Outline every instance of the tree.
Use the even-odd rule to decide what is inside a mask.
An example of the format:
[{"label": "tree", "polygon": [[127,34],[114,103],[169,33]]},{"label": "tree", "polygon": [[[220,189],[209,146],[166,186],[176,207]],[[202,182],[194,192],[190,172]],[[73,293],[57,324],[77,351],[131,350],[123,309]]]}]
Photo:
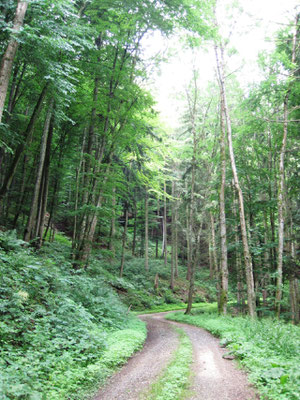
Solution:
[{"label": "tree", "polygon": [[243,194],[239,182],[233,149],[231,124],[229,112],[227,104],[224,74],[224,49],[222,45],[215,45],[215,51],[218,75],[218,79],[220,87],[223,110],[226,120],[227,132],[227,136],[231,165],[235,188],[237,192],[239,203],[239,208],[240,222],[244,254],[244,258],[246,274],[247,288],[247,297],[249,314],[252,318],[256,316],[255,290],[254,285],[253,270],[251,256],[249,248],[245,218]]},{"label": "tree", "polygon": [[18,39],[14,35],[18,34],[23,24],[28,5],[27,1],[18,0],[11,36],[5,52],[4,53],[0,65],[0,122],[1,124],[4,107],[6,97],[10,78],[14,60],[17,49],[19,44]]},{"label": "tree", "polygon": [[[287,90],[283,102],[283,134],[280,154],[279,169],[278,205],[278,247],[277,270],[276,297],[276,309],[277,317],[280,318],[280,313],[282,293],[282,280],[283,258],[284,236],[284,229],[285,219],[284,215],[285,201],[285,197],[284,193],[285,189],[285,165],[284,161],[285,157],[289,118],[289,99],[291,92],[291,85],[294,81],[292,79],[288,84]],[[299,32],[299,28],[298,24],[299,20],[299,14],[297,14],[292,41],[292,49],[291,62],[294,66],[296,60],[297,40],[297,36]],[[294,79],[294,70],[290,76]]]}]

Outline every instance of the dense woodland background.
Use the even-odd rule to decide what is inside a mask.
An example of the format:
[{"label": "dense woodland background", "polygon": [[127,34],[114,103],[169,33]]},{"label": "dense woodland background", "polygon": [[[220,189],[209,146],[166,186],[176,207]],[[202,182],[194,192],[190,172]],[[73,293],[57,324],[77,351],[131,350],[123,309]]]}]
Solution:
[{"label": "dense woodland background", "polygon": [[[296,11],[289,25],[283,26],[274,38],[275,50],[269,54],[261,54],[258,61],[265,78],[244,93],[232,71],[227,71],[227,61],[231,53],[230,40],[220,35],[213,1],[91,0],[23,1],[3,0],[0,5],[0,214],[3,281],[1,285],[4,321],[2,339],[8,345],[7,352],[18,345],[18,329],[28,329],[33,335],[37,322],[50,306],[45,306],[46,293],[57,290],[68,291],[67,287],[78,287],[78,297],[89,296],[90,308],[103,324],[113,325],[109,316],[117,301],[103,282],[102,295],[95,293],[97,285],[89,280],[79,289],[79,279],[105,280],[109,270],[110,278],[127,276],[129,282],[117,279],[110,283],[121,295],[132,293],[125,302],[137,309],[152,307],[151,296],[156,296],[157,303],[182,301],[188,303],[187,312],[191,311],[194,292],[200,301],[217,301],[220,314],[227,314],[229,301],[236,303],[233,312],[263,317],[272,316],[297,324],[299,320],[299,123],[300,119],[299,44],[299,15]],[[158,30],[169,36],[175,28],[182,30],[190,46],[211,45],[216,55],[216,79],[208,84],[206,92],[199,88],[197,67],[186,93],[181,127],[172,132],[163,126],[155,109],[154,99],[147,88],[147,79],[161,58],[146,59],[143,49],[143,38],[152,31]],[[37,256],[47,257],[49,272],[43,270],[40,286],[32,274],[38,266],[25,273],[25,261]],[[13,309],[25,325],[15,329],[6,314]],[[29,295],[41,299],[28,308],[28,320],[22,320]],[[67,270],[71,277],[58,284],[49,282]],[[100,312],[94,302],[103,295],[114,298],[108,306],[99,300]],[[137,300],[129,281],[139,285],[141,297]],[[149,298],[141,292],[146,288],[152,293]],[[22,388],[20,398],[26,398],[27,389]],[[18,297],[20,311],[11,296]],[[53,263],[64,266],[61,273]],[[6,398],[17,398],[16,394],[8,394]]]}]

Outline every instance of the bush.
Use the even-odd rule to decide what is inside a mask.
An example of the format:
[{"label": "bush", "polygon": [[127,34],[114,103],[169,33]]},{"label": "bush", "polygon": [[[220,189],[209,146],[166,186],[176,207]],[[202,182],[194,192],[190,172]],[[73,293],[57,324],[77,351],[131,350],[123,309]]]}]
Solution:
[{"label": "bush", "polygon": [[[145,329],[143,323],[131,319],[126,313],[126,308],[120,301],[117,295],[104,281],[101,269],[74,271],[71,264],[64,256],[67,252],[65,243],[47,244],[40,254],[33,253],[22,241],[15,240],[15,233],[1,233],[0,240],[0,310],[0,343],[1,347],[0,364],[1,371],[0,380],[0,398],[4,400],[13,399],[45,399],[54,400],[86,398],[86,390],[96,386],[98,381],[103,381],[112,370],[141,346],[145,337]],[[115,350],[112,337],[116,340],[118,346],[124,348],[123,352]],[[101,360],[101,368],[97,365]]]}]

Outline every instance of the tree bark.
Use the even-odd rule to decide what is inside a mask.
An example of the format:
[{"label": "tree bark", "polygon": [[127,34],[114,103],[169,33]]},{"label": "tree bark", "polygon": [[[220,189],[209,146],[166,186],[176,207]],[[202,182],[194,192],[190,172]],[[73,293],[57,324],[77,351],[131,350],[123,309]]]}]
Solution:
[{"label": "tree bark", "polygon": [[196,78],[194,75],[194,87],[195,91],[193,101],[189,101],[189,109],[192,129],[193,151],[192,161],[191,180],[191,193],[190,197],[189,220],[189,224],[188,231],[189,229],[190,251],[190,264],[191,262],[190,271],[189,287],[188,298],[188,302],[185,314],[190,314],[192,307],[193,296],[194,288],[194,280],[195,270],[197,263],[198,256],[197,245],[197,239],[195,236],[195,245],[193,245],[192,240],[194,232],[194,220],[195,198],[195,185],[196,165],[197,143],[198,145],[196,130],[196,116],[197,96],[198,92],[196,82]]},{"label": "tree bark", "polygon": [[[241,232],[243,245],[247,287],[248,312],[252,318],[256,317],[256,300],[254,284],[252,261],[248,243],[247,232],[245,218],[243,194],[239,182],[233,149],[231,123],[227,104],[224,73],[224,67],[223,46],[219,47],[215,46],[215,52],[219,82],[221,93],[221,97],[223,100],[224,110],[227,128],[227,136],[229,151],[234,183],[238,195],[239,205],[239,209]],[[220,50],[220,56],[218,55]]]},{"label": "tree bark", "polygon": [[41,187],[42,177],[47,146],[47,142],[49,131],[51,116],[52,118],[54,100],[52,99],[50,102],[49,107],[47,111],[42,138],[41,137],[40,157],[39,162],[35,184],[33,194],[30,212],[27,224],[24,235],[24,240],[28,242],[34,238],[35,234],[34,227],[36,223],[36,219],[38,214],[38,201]]},{"label": "tree bark", "polygon": [[221,252],[221,263],[220,267],[221,275],[221,282],[220,305],[220,309],[225,316],[227,313],[228,289],[228,277],[227,254],[227,247],[226,226],[225,203],[225,195],[226,173],[226,161],[225,138],[225,123],[224,116],[225,118],[224,100],[221,95],[221,110],[220,114],[221,130],[220,152],[221,160],[221,176],[220,199],[220,230]]},{"label": "tree bark", "polygon": [[[4,106],[8,88],[10,78],[13,64],[15,56],[18,46],[19,42],[12,34],[5,52],[2,58],[0,66],[0,122],[1,124],[3,114]],[[25,16],[28,5],[28,1],[22,1],[18,0],[15,16],[12,29],[15,34],[19,33],[24,21]]]},{"label": "tree bark", "polygon": [[170,288],[173,292],[174,288],[174,284],[175,266],[175,253],[176,249],[175,238],[175,206],[174,202],[175,192],[175,183],[176,182],[172,181],[172,194],[171,215],[171,269],[170,284]]},{"label": "tree bark", "polygon": [[128,206],[126,203],[125,208],[125,219],[123,235],[122,242],[122,249],[121,258],[120,273],[120,277],[124,276],[123,275],[124,268],[125,254],[126,241],[127,237],[128,218]]},{"label": "tree bark", "polygon": [[135,256],[136,250],[136,246],[137,228],[137,207],[135,199],[134,202],[134,228],[133,233],[132,250],[132,255]]},{"label": "tree bark", "polygon": [[159,257],[158,251],[159,245],[159,237],[158,237],[160,230],[161,226],[160,215],[160,205],[159,196],[157,199],[157,220],[156,237],[156,243],[155,258],[158,259]]},{"label": "tree bark", "polygon": [[26,146],[31,139],[36,121],[40,113],[47,91],[48,84],[46,84],[43,89],[40,95],[37,103],[35,107],[25,132],[23,141],[18,146],[15,152],[14,157],[9,168],[0,191],[0,202],[9,189],[16,171],[19,162],[22,154]]},{"label": "tree bark", "polygon": [[148,271],[149,271],[149,209],[148,211],[149,205],[149,196],[147,188],[146,187],[145,200],[145,270]]},{"label": "tree bark", "polygon": [[[175,234],[174,238],[175,242],[174,257],[175,255],[174,264],[175,262],[174,269],[175,267],[174,273],[174,277],[177,278],[178,278],[178,202],[179,201],[175,200],[175,205],[174,222],[174,226]],[[176,192],[175,191],[175,196],[177,196]]]},{"label": "tree bark", "polygon": [[85,128],[83,132],[83,136],[80,155],[79,164],[77,168],[76,169],[75,182],[76,180],[75,189],[75,194],[74,213],[75,211],[74,220],[72,238],[72,247],[73,253],[72,255],[74,259],[74,250],[76,246],[77,228],[78,220],[77,216],[79,199],[79,194],[80,174],[82,169],[84,157],[84,150],[85,146],[87,129]]},{"label": "tree bark", "polygon": [[111,225],[109,243],[109,249],[112,253],[113,257],[115,257],[115,245],[114,245],[116,229],[115,230],[116,216],[116,209],[115,211],[116,203],[116,189],[114,186],[112,196],[112,210]]},{"label": "tree bark", "polygon": [[[291,83],[290,81],[288,87],[283,104],[283,115],[284,119],[283,128],[283,134],[280,154],[279,167],[278,208],[278,243],[277,266],[276,293],[275,301],[276,315],[278,319],[280,318],[283,278],[283,253],[284,243],[285,205],[285,197],[284,193],[285,189],[285,167],[284,163],[288,129],[288,114],[289,99],[291,91]],[[295,29],[293,37],[292,56],[291,60],[293,65],[295,63],[296,57],[297,31],[298,27],[299,13],[297,16],[295,23]]]},{"label": "tree bark", "polygon": [[163,239],[164,246],[163,250],[164,250],[164,262],[165,268],[167,265],[167,257],[168,253],[167,248],[168,241],[167,240],[167,209],[166,190],[166,184],[164,181],[164,202],[163,221],[163,235],[164,241]]}]

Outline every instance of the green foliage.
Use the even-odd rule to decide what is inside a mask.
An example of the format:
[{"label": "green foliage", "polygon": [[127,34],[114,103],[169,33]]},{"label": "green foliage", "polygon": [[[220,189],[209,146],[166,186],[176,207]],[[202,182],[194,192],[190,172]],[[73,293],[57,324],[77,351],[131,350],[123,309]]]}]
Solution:
[{"label": "green foliage", "polygon": [[157,381],[152,384],[148,393],[141,397],[150,400],[177,400],[185,398],[191,373],[190,367],[192,362],[192,345],[190,340],[183,330],[177,328],[176,330],[179,334],[180,343],[171,361],[166,367]]},{"label": "green foliage", "polygon": [[300,398],[298,389],[300,384],[299,363],[299,348],[300,332],[299,327],[283,323],[269,319],[255,320],[254,321],[246,317],[217,316],[212,314],[203,314],[188,316],[181,313],[167,315],[167,319],[183,322],[199,326],[206,329],[216,336],[221,337],[221,343],[227,346],[229,350],[249,372],[251,381],[258,387],[263,399],[282,400],[297,400]]},{"label": "green foliage", "polygon": [[59,242],[47,245],[40,255],[33,254],[31,250],[23,246],[23,242],[15,240],[14,233],[1,233],[0,240],[0,312],[1,316],[0,333],[1,354],[0,359],[1,372],[0,385],[0,399],[75,399],[85,398],[87,389],[94,389],[135,351],[141,346],[145,338],[145,328],[143,323],[126,314],[126,309],[120,302],[117,296],[104,281],[101,271],[74,271],[70,263],[65,257],[65,245]]}]

